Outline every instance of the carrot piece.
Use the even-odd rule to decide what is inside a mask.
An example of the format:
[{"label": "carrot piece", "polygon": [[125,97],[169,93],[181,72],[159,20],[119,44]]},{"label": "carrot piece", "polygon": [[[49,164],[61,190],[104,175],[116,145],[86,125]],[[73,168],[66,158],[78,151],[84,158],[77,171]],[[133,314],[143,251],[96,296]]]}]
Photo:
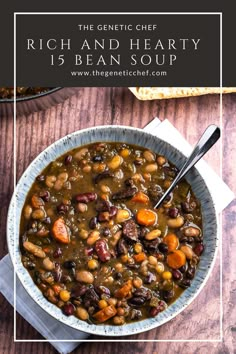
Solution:
[{"label": "carrot piece", "polygon": [[168,254],[167,258],[167,262],[168,266],[174,269],[177,269],[185,265],[186,261],[186,257],[184,253],[180,250],[174,250],[174,251],[169,254]]},{"label": "carrot piece", "polygon": [[118,298],[124,298],[128,295],[132,288],[132,281],[130,280],[128,280],[122,287],[115,292],[115,296]]},{"label": "carrot piece", "polygon": [[99,323],[102,323],[106,321],[110,318],[116,315],[117,311],[114,305],[110,305],[95,313],[93,316]]},{"label": "carrot piece", "polygon": [[52,230],[53,237],[58,241],[62,243],[67,244],[70,242],[70,237],[68,228],[65,223],[63,219],[61,218],[60,218],[56,220],[53,225]]},{"label": "carrot piece", "polygon": [[136,193],[131,200],[132,202],[136,202],[146,204],[149,202],[149,198],[146,194],[141,191],[140,191]]},{"label": "carrot piece", "polygon": [[149,209],[139,209],[136,215],[137,222],[141,225],[148,226],[154,225],[156,222],[157,218],[157,214],[151,210]]},{"label": "carrot piece", "polygon": [[57,296],[58,294],[59,296],[59,294],[62,289],[63,288],[59,285],[55,284],[52,286],[52,288]]},{"label": "carrot piece", "polygon": [[33,207],[38,209],[39,208],[42,206],[44,206],[44,202],[42,198],[38,197],[37,195],[33,195],[31,199],[31,203]]},{"label": "carrot piece", "polygon": [[177,249],[179,244],[179,240],[177,236],[173,233],[171,233],[167,235],[163,238],[163,242],[166,243],[168,247],[168,251],[171,252]]},{"label": "carrot piece", "polygon": [[146,254],[144,252],[140,252],[140,253],[133,256],[133,257],[135,260],[135,261],[139,263],[145,260],[146,258]]},{"label": "carrot piece", "polygon": [[50,247],[44,247],[42,248],[45,253],[50,253],[51,249]]}]

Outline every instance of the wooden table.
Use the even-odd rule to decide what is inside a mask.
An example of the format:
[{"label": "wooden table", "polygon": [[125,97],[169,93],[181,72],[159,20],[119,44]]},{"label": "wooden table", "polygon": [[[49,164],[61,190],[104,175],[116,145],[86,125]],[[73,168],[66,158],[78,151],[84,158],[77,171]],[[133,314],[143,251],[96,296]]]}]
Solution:
[{"label": "wooden table", "polygon": [[[219,95],[211,95],[198,97],[145,102],[138,101],[126,88],[79,88],[75,94],[63,103],[41,112],[17,118],[17,177],[18,179],[31,161],[45,148],[60,137],[79,129],[96,125],[111,124],[118,124],[143,127],[156,115],[161,119],[168,118],[190,143],[194,144],[206,126],[212,123],[220,124],[220,116]],[[235,341],[236,328],[235,324],[236,314],[235,307],[236,303],[235,268],[236,201],[235,201],[223,212],[223,305],[224,311],[223,334],[224,338],[222,343],[197,342],[191,343],[173,342],[169,343],[143,342],[144,339],[170,339],[174,340],[183,339],[218,339],[220,334],[220,303],[219,299],[220,287],[219,254],[210,278],[203,290],[194,302],[173,320],[159,328],[127,339],[139,339],[140,343],[83,343],[73,353],[140,353],[207,353],[232,354],[236,348]],[[5,237],[7,209],[13,190],[13,118],[1,118],[0,123],[0,170],[1,174],[0,185],[1,206],[0,210],[1,230],[2,241],[0,245],[0,259],[8,252]],[[235,182],[236,178],[235,158],[236,154],[236,94],[223,96],[223,177],[226,183],[236,192]],[[13,309],[1,295],[0,350],[0,354],[22,353],[26,354],[43,353],[47,354],[56,352],[49,343],[13,343]],[[41,339],[40,335],[21,317],[17,315],[17,332],[20,339]],[[219,160],[220,144],[218,143],[205,158],[209,164],[219,173]]]}]

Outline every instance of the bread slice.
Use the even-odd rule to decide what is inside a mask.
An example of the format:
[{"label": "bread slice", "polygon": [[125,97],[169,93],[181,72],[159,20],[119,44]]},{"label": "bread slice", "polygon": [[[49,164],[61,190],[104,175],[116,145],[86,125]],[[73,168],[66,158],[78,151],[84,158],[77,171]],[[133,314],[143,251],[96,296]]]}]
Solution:
[{"label": "bread slice", "polygon": [[236,92],[236,87],[223,87],[222,89],[219,87],[130,87],[131,92],[140,100],[145,100],[164,99],[196,96],[208,94],[217,94],[221,93],[229,93]]}]

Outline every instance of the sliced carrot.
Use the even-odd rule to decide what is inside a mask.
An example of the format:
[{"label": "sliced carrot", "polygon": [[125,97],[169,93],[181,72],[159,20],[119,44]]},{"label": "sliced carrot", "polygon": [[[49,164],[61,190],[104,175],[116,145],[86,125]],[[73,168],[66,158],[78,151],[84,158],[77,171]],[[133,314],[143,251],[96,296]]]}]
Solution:
[{"label": "sliced carrot", "polygon": [[115,296],[118,298],[122,298],[120,299],[127,297],[132,288],[132,281],[130,280],[128,280],[122,287],[115,292]]},{"label": "sliced carrot", "polygon": [[131,200],[132,202],[136,202],[146,204],[149,202],[149,198],[146,194],[141,191],[140,191],[136,193]]},{"label": "sliced carrot", "polygon": [[38,197],[37,195],[33,195],[31,199],[31,203],[33,207],[38,209],[39,208],[42,206],[44,206],[44,202],[42,198]]},{"label": "sliced carrot", "polygon": [[54,291],[56,295],[60,295],[59,294],[62,289],[63,288],[59,285],[56,284],[52,286],[52,288]]},{"label": "sliced carrot", "polygon": [[44,247],[42,248],[45,253],[50,253],[51,249],[50,247]]},{"label": "sliced carrot", "polygon": [[179,240],[177,236],[173,233],[171,233],[167,235],[163,238],[163,242],[167,244],[168,248],[169,253],[170,252],[173,251],[177,249],[179,244]]},{"label": "sliced carrot", "polygon": [[95,313],[93,316],[99,323],[102,323],[106,321],[110,318],[116,315],[117,311],[114,305],[110,305]]},{"label": "sliced carrot", "polygon": [[69,230],[64,221],[62,218],[60,218],[56,220],[53,225],[52,230],[53,237],[58,241],[62,243],[67,244],[71,241],[70,240]]},{"label": "sliced carrot", "polygon": [[168,266],[174,269],[177,269],[185,265],[186,261],[186,257],[184,253],[180,250],[174,250],[174,251],[169,254],[168,254],[167,258],[167,262]]},{"label": "sliced carrot", "polygon": [[140,252],[140,253],[133,256],[133,257],[135,260],[135,261],[139,263],[143,261],[147,258],[145,253],[144,252]]},{"label": "sliced carrot", "polygon": [[147,209],[139,209],[136,215],[137,222],[141,225],[148,226],[154,225],[156,222],[157,218],[157,214],[151,210]]}]

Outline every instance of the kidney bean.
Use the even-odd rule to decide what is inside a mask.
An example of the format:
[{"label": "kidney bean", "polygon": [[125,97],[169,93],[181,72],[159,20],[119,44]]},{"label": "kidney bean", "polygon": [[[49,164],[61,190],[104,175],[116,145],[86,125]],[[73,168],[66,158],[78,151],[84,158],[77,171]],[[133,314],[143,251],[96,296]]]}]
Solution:
[{"label": "kidney bean", "polygon": [[117,250],[118,254],[127,254],[128,252],[128,248],[125,240],[123,238],[119,240],[117,246]]},{"label": "kidney bean", "polygon": [[62,203],[57,206],[57,210],[59,214],[64,215],[67,211],[68,213],[69,207],[69,206]]},{"label": "kidney bean", "polygon": [[175,269],[172,270],[172,275],[173,279],[178,280],[180,280],[182,278],[182,274],[179,270]]},{"label": "kidney bean", "polygon": [[197,256],[201,256],[202,252],[203,254],[204,249],[204,245],[200,243],[196,245],[193,250],[194,250],[194,252]]},{"label": "kidney bean", "polygon": [[65,304],[62,308],[63,313],[67,316],[70,316],[74,314],[75,310],[75,306],[71,303],[66,303],[68,304]]},{"label": "kidney bean", "polygon": [[39,193],[39,195],[44,201],[45,202],[49,202],[50,198],[50,194],[49,191],[43,191]]},{"label": "kidney bean", "polygon": [[126,189],[113,194],[112,196],[112,200],[119,200],[131,198],[133,196],[134,196],[137,191],[137,187],[135,186],[133,187],[127,187]]},{"label": "kidney bean", "polygon": [[126,221],[123,224],[123,235],[128,239],[133,241],[137,241],[138,237],[138,231],[136,223],[135,224],[134,220],[131,219]]},{"label": "kidney bean", "polygon": [[109,178],[113,178],[114,176],[114,174],[109,171],[105,171],[97,175],[94,179],[94,183],[97,184],[104,179]]},{"label": "kidney bean", "polygon": [[105,240],[104,239],[100,239],[96,241],[95,246],[95,250],[99,258],[102,262],[106,262],[106,261],[110,260],[111,256],[109,250],[108,251],[108,246]]},{"label": "kidney bean", "polygon": [[178,208],[170,208],[168,212],[169,217],[174,218],[176,218],[178,216],[179,212]]},{"label": "kidney bean", "polygon": [[54,252],[53,255],[54,258],[59,258],[62,254],[62,252],[61,248],[58,247]]},{"label": "kidney bean", "polygon": [[98,221],[96,216],[95,216],[91,218],[89,222],[89,225],[90,229],[95,229],[97,227]]},{"label": "kidney bean", "polygon": [[117,207],[113,206],[111,206],[109,212],[110,217],[114,217],[117,213],[118,210]]},{"label": "kidney bean", "polygon": [[90,192],[86,193],[82,193],[78,194],[75,198],[77,202],[83,203],[87,204],[88,203],[96,200],[97,198],[97,194],[93,192]]},{"label": "kidney bean", "polygon": [[71,291],[71,297],[73,298],[77,298],[82,296],[87,292],[88,288],[87,286],[79,283],[79,284],[72,288]]},{"label": "kidney bean", "polygon": [[94,250],[92,247],[90,248],[85,249],[85,253],[87,256],[91,256],[93,254]]},{"label": "kidney bean", "polygon": [[104,211],[109,212],[110,210],[110,203],[108,201],[101,198],[99,198],[96,200],[96,204],[95,207],[96,211],[101,212],[106,212]]},{"label": "kidney bean", "polygon": [[149,313],[151,317],[155,317],[158,313],[162,312],[167,306],[165,302],[161,300],[160,300],[157,307],[153,307],[151,308]]},{"label": "kidney bean", "polygon": [[72,155],[68,155],[66,156],[64,161],[65,165],[67,165],[71,164],[72,160]]}]

